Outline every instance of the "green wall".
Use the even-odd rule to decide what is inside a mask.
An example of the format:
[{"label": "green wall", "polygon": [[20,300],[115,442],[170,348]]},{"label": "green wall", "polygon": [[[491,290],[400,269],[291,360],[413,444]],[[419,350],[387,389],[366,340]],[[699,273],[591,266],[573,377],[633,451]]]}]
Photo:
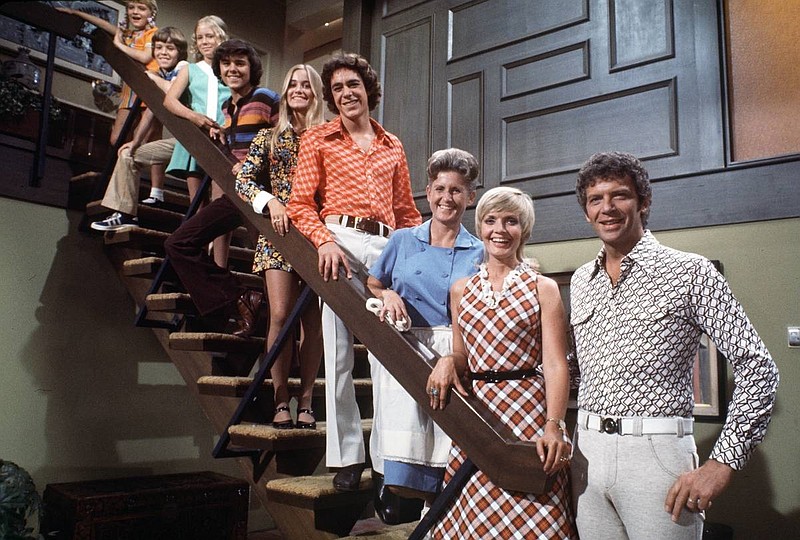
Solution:
[{"label": "green wall", "polygon": [[[654,233],[660,242],[673,248],[697,253],[722,262],[724,272],[737,298],[741,302],[779,367],[781,379],[775,411],[766,439],[756,450],[747,467],[734,475],[733,481],[707,514],[708,521],[727,524],[733,527],[737,538],[796,538],[800,529],[800,449],[797,440],[800,417],[800,394],[795,389],[800,379],[800,350],[787,347],[787,326],[800,326],[800,249],[792,243],[800,240],[800,219],[756,223]],[[601,246],[598,239],[529,246],[528,254],[537,258],[544,273],[569,271],[594,258]],[[698,423],[696,434],[701,460],[706,459],[720,431],[721,423]]]},{"label": "green wall", "polygon": [[[41,494],[48,483],[151,474],[210,470],[242,478],[242,469],[231,460],[215,460],[210,456],[217,435],[151,330],[133,327],[135,306],[104,253],[102,236],[84,236],[76,230],[81,215],[71,211],[0,198],[0,277],[0,370],[0,458],[14,462],[30,471]],[[251,528],[269,524],[268,516],[256,501],[250,520]]]}]

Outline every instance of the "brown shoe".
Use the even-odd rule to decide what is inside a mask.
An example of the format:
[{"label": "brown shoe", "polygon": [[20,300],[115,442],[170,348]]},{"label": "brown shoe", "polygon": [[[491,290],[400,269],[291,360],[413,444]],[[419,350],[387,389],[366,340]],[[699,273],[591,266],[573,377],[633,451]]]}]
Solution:
[{"label": "brown shoe", "polygon": [[238,337],[250,337],[256,333],[264,299],[263,293],[255,290],[246,290],[238,299],[235,305],[238,316],[238,328],[232,333]]}]

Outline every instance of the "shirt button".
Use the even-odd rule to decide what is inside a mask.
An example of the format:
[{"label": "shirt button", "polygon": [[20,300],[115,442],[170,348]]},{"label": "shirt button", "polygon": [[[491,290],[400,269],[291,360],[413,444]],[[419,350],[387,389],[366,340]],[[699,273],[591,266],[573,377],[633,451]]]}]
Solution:
[{"label": "shirt button", "polygon": [[417,275],[419,275],[423,272],[420,270],[416,270],[415,273]]},{"label": "shirt button", "polygon": [[442,273],[441,276],[443,278],[448,278],[449,276],[450,275],[446,273]]}]

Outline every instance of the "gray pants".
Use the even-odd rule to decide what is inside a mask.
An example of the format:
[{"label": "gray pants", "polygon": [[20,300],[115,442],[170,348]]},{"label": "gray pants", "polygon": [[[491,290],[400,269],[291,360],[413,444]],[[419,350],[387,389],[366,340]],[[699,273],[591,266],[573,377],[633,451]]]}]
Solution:
[{"label": "gray pants", "polygon": [[121,152],[111,177],[102,202],[104,207],[130,215],[137,215],[140,180],[140,172],[143,167],[158,164],[168,164],[177,140],[173,138],[149,142],[139,147],[132,158],[127,148]]},{"label": "gray pants", "polygon": [[675,435],[646,435],[642,436],[607,434],[578,426],[575,431],[574,452],[571,468],[573,501],[580,538],[618,540],[629,538],[635,540],[699,540],[702,535],[704,515],[684,509],[677,524],[664,509],[668,491],[680,474],[694,469],[699,465],[694,438],[690,435],[679,437]]}]

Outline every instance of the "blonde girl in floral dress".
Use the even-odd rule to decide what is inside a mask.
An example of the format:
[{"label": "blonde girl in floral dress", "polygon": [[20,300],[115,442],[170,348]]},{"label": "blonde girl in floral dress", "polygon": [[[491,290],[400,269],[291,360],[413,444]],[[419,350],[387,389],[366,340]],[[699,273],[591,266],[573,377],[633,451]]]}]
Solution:
[{"label": "blonde girl in floral dress", "polygon": [[[274,231],[283,236],[290,224],[284,208],[291,194],[292,179],[297,162],[301,135],[307,128],[324,123],[321,77],[313,67],[301,63],[289,69],[282,88],[278,122],[275,127],[259,131],[251,144],[249,153],[237,177],[236,189],[242,199],[251,203],[256,213],[269,213]],[[302,334],[299,352],[301,383],[297,423],[293,422],[289,410],[288,377],[294,346],[287,346],[282,349],[271,369],[276,404],[273,425],[281,429],[299,428],[316,429],[316,422],[311,405],[313,386],[320,365],[322,350],[320,313],[317,303],[311,302],[303,314],[301,322]],[[265,286],[270,312],[270,319],[265,350],[270,349],[299,297],[301,281],[285,259],[262,235],[258,241],[253,268],[253,272],[264,272]],[[271,185],[269,190],[259,183],[259,174],[268,171]]]}]

